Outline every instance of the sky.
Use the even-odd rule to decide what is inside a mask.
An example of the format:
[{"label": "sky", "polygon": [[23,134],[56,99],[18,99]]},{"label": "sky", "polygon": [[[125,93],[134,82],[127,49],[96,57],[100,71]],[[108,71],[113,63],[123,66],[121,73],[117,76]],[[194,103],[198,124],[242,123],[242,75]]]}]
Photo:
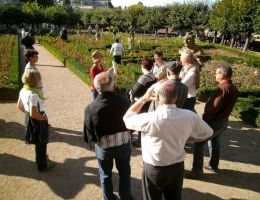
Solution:
[{"label": "sky", "polygon": [[[137,2],[141,2],[145,5],[143,6],[164,6],[168,4],[176,3],[177,2],[181,3],[188,2],[195,2],[199,0],[196,0],[165,0],[111,0],[113,6],[116,7],[121,6],[123,9],[125,6],[129,6],[131,5],[139,3]],[[200,2],[214,2],[214,0],[200,0]]]}]

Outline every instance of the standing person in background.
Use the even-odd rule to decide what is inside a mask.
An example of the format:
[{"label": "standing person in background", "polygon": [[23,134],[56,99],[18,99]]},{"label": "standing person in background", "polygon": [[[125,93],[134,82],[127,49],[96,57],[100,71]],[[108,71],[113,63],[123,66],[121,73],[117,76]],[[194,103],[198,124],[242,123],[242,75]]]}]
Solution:
[{"label": "standing person in background", "polygon": [[24,38],[26,33],[24,26],[21,31],[21,37]]},{"label": "standing person in background", "polygon": [[[155,83],[156,83],[157,80],[155,76],[152,72],[153,63],[152,59],[147,58],[149,57],[144,57],[141,63],[141,67],[143,74],[138,80],[136,84],[134,85],[132,89],[129,90],[128,95],[131,102],[134,103],[136,98],[138,99],[139,98],[144,95],[148,88]],[[134,146],[139,147],[141,144],[141,132],[138,132],[138,137],[137,141],[134,141],[133,144]],[[142,108],[140,111],[140,113],[145,112],[147,112],[150,104],[150,102],[147,102]]]},{"label": "standing person in background", "polygon": [[88,143],[95,142],[95,150],[99,168],[100,182],[103,194],[105,200],[115,200],[117,199],[113,191],[112,176],[113,162],[115,162],[119,175],[119,193],[120,199],[131,200],[131,182],[130,173],[131,175],[130,159],[131,155],[130,134],[123,121],[123,116],[130,105],[125,99],[114,93],[115,87],[114,76],[107,72],[102,72],[95,77],[94,82],[95,87],[99,93],[99,94],[95,101],[88,105],[85,110],[84,127],[84,140]]},{"label": "standing person in background", "polygon": [[168,78],[166,76],[166,63],[168,62],[163,61],[163,53],[159,51],[156,51],[154,54],[155,63],[154,63],[152,71],[153,73],[156,77],[158,81],[164,79]]},{"label": "standing person in background", "polygon": [[68,33],[66,27],[63,27],[61,31],[60,32],[60,36],[63,41],[67,42],[68,38],[67,37]]},{"label": "standing person in background", "polygon": [[[44,110],[43,103],[44,97],[42,96],[41,89],[38,87],[41,82],[41,76],[38,70],[33,69],[29,69],[25,71],[22,77],[22,81],[24,85],[22,89],[19,94],[19,98],[17,104],[18,109],[25,113],[25,124],[26,128],[29,120],[29,116],[35,120],[44,122],[46,127],[45,132],[38,133],[39,136],[35,145],[36,159],[37,166],[39,171],[44,171],[50,169],[54,167],[54,163],[48,163],[47,152],[46,154],[49,134],[48,129],[48,119],[46,114]],[[29,139],[26,137],[26,142]]]},{"label": "standing person in background", "polygon": [[25,57],[27,58],[28,62],[26,66],[24,71],[31,69],[38,70],[36,67],[36,63],[38,62],[38,53],[39,55],[38,51],[37,51],[34,49],[27,49],[25,52]]},{"label": "standing person in background", "polygon": [[[103,64],[103,55],[102,53],[98,51],[94,51],[92,54],[92,59],[94,63],[90,70],[91,84],[91,91],[92,101],[94,101],[98,95],[98,93],[94,85],[94,80],[95,76],[104,71],[105,71]],[[107,71],[110,72],[111,72],[113,68],[112,67]]]},{"label": "standing person in background", "polygon": [[[27,49],[25,53],[25,56],[28,61],[27,65],[25,67],[24,74],[27,70],[31,70],[32,69],[38,71],[37,67],[36,69],[36,64],[38,61],[38,53],[39,55],[38,51],[37,51],[34,49]],[[37,87],[41,89],[42,87],[42,82],[40,79],[39,84]],[[42,93],[42,90],[41,91]]]},{"label": "standing person in background", "polygon": [[198,66],[197,66],[193,63],[194,59],[192,52],[189,50],[183,50],[181,54],[181,62],[183,66],[182,70],[180,74],[181,81],[188,87],[188,95],[184,105],[183,104],[182,108],[187,109],[193,111],[195,111],[195,108],[196,98],[200,82],[200,71]]},{"label": "standing person in background", "polygon": [[119,42],[119,38],[116,38],[115,42],[112,46],[110,50],[110,54],[114,55],[113,56],[112,67],[113,65],[114,70],[114,74],[117,74],[117,70],[116,66],[117,64],[121,64],[121,58],[124,52],[124,48],[122,44]]},{"label": "standing person in background", "polygon": [[[205,106],[204,112],[202,116],[204,120],[214,131],[213,135],[208,142],[208,147],[210,155],[210,160],[208,166],[204,167],[205,168],[212,171],[217,172],[219,163],[220,155],[220,138],[223,133],[227,128],[228,124],[228,119],[238,97],[238,91],[236,87],[232,82],[231,78],[232,76],[232,68],[229,66],[219,66],[216,71],[216,80],[219,84],[218,85],[217,90],[208,100]],[[193,145],[193,167],[191,173],[186,177],[194,179],[200,178],[203,173],[203,148],[206,143],[206,141],[202,142],[195,142]]]},{"label": "standing person in background", "polygon": [[[166,64],[167,68],[166,75],[167,73],[167,79],[172,81],[173,85],[174,83],[176,87],[177,97],[175,103],[175,104],[177,107],[178,108],[182,108],[186,100],[188,92],[188,89],[186,85],[182,83],[179,77],[182,67],[181,63],[180,63],[176,61],[171,61],[173,62],[169,62]],[[158,105],[157,101],[153,100],[150,102],[149,112],[156,110],[156,109],[158,106]]]},{"label": "standing person in background", "polygon": [[21,44],[24,45],[25,49],[34,49],[33,44],[34,46],[34,40],[31,36],[29,32],[27,32],[26,31],[25,36],[23,39],[22,37]]},{"label": "standing person in background", "polygon": [[[177,93],[176,86],[169,80],[162,80],[149,88],[142,98],[141,98],[132,105],[125,114],[123,119],[127,128],[138,131],[142,131],[142,149],[143,169],[142,178],[143,200],[162,200],[163,195],[165,200],[182,200],[182,192],[184,172],[184,161],[186,153],[184,147],[187,140],[193,138],[196,140],[204,140],[211,136],[213,131],[198,115],[188,110],[177,108],[175,104]],[[158,100],[159,107],[153,112],[138,114],[144,105],[153,99]]]}]

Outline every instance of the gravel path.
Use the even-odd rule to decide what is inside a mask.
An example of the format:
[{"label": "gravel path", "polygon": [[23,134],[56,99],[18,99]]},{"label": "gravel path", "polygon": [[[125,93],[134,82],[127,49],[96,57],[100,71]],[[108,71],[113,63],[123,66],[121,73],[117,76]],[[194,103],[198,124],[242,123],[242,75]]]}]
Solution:
[{"label": "gravel path", "polygon": [[[23,133],[24,129],[23,118],[23,114],[16,110],[16,102],[0,102],[0,199],[7,200],[20,199],[25,200],[80,199],[95,200],[102,199],[102,194],[99,185],[98,170],[94,152],[88,149],[86,144],[82,141],[82,134],[83,110],[90,100],[90,88],[67,69],[42,46],[36,46],[36,49],[40,52],[38,66],[43,78],[44,91],[46,99],[45,106],[51,126],[50,141],[48,145],[48,152],[49,158],[58,164],[53,169],[44,173],[39,173],[36,169],[34,159],[35,154],[33,145],[26,145],[23,140]],[[220,165],[220,173],[216,174],[206,171],[204,177],[200,180],[184,180],[183,200],[214,200],[227,199],[240,200],[245,199],[252,200],[256,200],[260,199],[260,141],[259,130],[247,125],[231,117],[230,127],[223,136],[222,159]],[[132,191],[134,199],[141,200],[141,173],[142,169],[141,160],[141,153],[140,149],[133,148],[131,163],[132,171]],[[188,149],[185,164],[188,171],[191,167],[192,157],[190,149]],[[115,169],[113,174],[114,190],[118,192],[118,176]],[[200,103],[195,106],[197,110],[200,114],[204,104]]]}]

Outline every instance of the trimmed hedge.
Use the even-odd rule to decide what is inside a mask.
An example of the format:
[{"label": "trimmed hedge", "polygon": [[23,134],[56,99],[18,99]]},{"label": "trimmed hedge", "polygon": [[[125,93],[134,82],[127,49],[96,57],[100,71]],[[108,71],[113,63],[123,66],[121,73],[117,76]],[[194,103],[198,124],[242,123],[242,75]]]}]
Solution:
[{"label": "trimmed hedge", "polygon": [[232,112],[232,114],[234,117],[242,119],[243,121],[255,126],[260,127],[260,98],[250,96],[246,98],[238,98],[238,99]]},{"label": "trimmed hedge", "polygon": [[11,67],[10,71],[8,84],[4,85],[0,85],[0,99],[3,100],[15,100],[18,98],[19,94],[20,86],[21,86],[20,81],[20,75],[19,52],[19,46],[18,37],[16,37],[12,51],[12,56]]},{"label": "trimmed hedge", "polygon": [[[199,89],[198,96],[198,100],[203,101],[201,102],[206,102],[207,100],[210,96],[216,89],[216,87],[202,87]],[[246,98],[251,96],[255,97],[260,98],[260,88],[253,88],[249,89],[239,88],[239,97],[241,97]]]}]

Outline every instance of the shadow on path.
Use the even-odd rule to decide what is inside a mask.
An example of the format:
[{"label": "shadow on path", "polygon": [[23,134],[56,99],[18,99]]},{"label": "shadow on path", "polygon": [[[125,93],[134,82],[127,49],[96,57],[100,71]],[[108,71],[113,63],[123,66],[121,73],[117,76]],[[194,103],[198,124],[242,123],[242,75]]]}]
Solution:
[{"label": "shadow on path", "polygon": [[[5,163],[4,165],[0,165],[0,174],[11,176],[16,176],[29,178],[45,182],[51,189],[54,193],[64,199],[72,199],[76,196],[79,191],[81,191],[85,184],[94,184],[99,186],[98,168],[88,167],[88,161],[97,159],[94,157],[83,157],[76,159],[66,159],[64,163],[58,163],[52,170],[45,172],[38,172],[36,168],[36,164],[34,162],[9,154],[0,154],[0,163]],[[141,180],[136,179],[132,177],[132,186],[141,188]],[[113,183],[118,177],[117,173],[113,173]],[[118,187],[114,187],[115,192],[118,192]],[[33,170],[27,170],[31,168]]]}]

